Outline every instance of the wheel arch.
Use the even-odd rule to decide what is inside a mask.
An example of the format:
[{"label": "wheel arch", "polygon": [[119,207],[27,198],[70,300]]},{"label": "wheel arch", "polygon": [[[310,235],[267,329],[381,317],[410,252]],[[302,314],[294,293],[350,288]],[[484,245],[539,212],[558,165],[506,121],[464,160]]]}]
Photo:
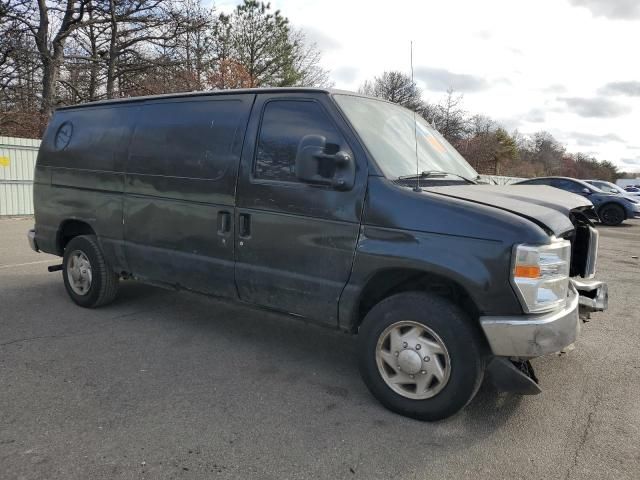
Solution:
[{"label": "wheel arch", "polygon": [[57,254],[61,256],[64,252],[64,249],[71,239],[80,235],[95,235],[96,233],[92,226],[86,221],[75,219],[67,219],[61,223],[58,229],[56,239],[56,246]]},{"label": "wheel arch", "polygon": [[460,283],[446,276],[418,269],[406,268],[388,268],[374,273],[365,284],[360,293],[351,321],[350,329],[352,333],[356,333],[367,313],[377,304],[386,298],[398,293],[413,291],[418,291],[434,293],[450,300],[460,307],[473,319],[477,319],[480,312],[472,297]]}]

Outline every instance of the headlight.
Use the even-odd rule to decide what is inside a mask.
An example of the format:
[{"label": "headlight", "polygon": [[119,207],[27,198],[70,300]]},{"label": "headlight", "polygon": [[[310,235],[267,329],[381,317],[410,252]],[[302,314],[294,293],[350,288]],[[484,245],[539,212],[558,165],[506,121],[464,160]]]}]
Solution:
[{"label": "headlight", "polygon": [[531,245],[517,245],[514,249],[513,267],[511,277],[514,286],[524,309],[527,313],[536,313],[551,310],[565,304],[567,298],[569,279],[569,270],[571,246],[569,241],[555,239],[548,245],[535,246]]}]

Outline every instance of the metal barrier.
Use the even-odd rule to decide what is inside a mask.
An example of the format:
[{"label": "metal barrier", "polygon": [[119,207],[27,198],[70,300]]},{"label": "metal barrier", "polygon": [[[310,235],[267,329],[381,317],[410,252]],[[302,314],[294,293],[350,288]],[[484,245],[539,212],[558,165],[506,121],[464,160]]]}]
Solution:
[{"label": "metal barrier", "polygon": [[508,185],[515,182],[526,179],[524,178],[493,175],[480,175],[482,181],[484,181],[492,185]]},{"label": "metal barrier", "polygon": [[23,215],[33,215],[33,185],[34,171],[40,140],[9,137],[0,136],[0,216]]}]

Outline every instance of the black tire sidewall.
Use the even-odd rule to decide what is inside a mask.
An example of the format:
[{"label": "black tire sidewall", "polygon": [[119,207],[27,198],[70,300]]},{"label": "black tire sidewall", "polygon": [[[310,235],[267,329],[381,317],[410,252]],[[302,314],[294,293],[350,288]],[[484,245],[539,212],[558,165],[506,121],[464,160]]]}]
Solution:
[{"label": "black tire sidewall", "polygon": [[[97,256],[101,255],[96,243],[86,236],[79,236],[74,238],[66,245],[63,260],[63,277],[66,290],[73,301],[77,304],[84,307],[93,307],[98,303],[105,273],[100,270],[104,262]],[[70,256],[74,251],[81,251],[86,255],[90,263],[92,272],[92,280],[89,292],[85,295],[79,295],[70,287],[67,269]]]},{"label": "black tire sidewall", "polygon": [[[398,294],[388,298],[377,305],[368,313],[359,331],[359,364],[361,373],[368,388],[381,403],[392,411],[417,419],[434,421],[449,417],[457,412],[470,402],[479,388],[484,372],[484,355],[480,339],[468,316],[445,299],[429,294],[413,292]],[[432,398],[420,400],[409,399],[393,391],[382,378],[378,369],[375,352],[379,337],[388,326],[401,320],[412,320],[423,324],[433,330],[445,344],[449,354],[451,365],[450,377],[445,387]]]},{"label": "black tire sidewall", "polygon": [[[624,209],[620,206],[615,204],[609,204],[602,207],[600,216],[602,223],[608,226],[616,226],[620,224],[624,221],[625,215]],[[604,220],[604,213],[608,210],[617,210],[620,214],[620,221],[614,222],[609,222]]]}]

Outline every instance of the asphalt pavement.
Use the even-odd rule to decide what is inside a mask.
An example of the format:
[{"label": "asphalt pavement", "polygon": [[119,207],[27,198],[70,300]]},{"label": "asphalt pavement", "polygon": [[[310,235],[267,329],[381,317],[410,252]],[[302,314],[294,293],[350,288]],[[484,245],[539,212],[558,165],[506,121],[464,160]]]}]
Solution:
[{"label": "asphalt pavement", "polygon": [[378,404],[361,381],[356,367],[354,339],[347,335],[264,312],[245,309],[197,295],[164,290],[127,280],[114,304],[92,311],[75,306],[66,295],[60,272],[47,273],[46,265],[60,263],[58,258],[30,251],[25,237],[33,219],[0,219],[0,479],[163,479],[176,478],[249,479],[391,479],[461,479],[640,479],[640,220],[630,221],[619,227],[601,228],[598,277],[609,282],[610,308],[585,325],[573,352],[533,360],[544,393],[523,398],[499,393],[485,383],[476,398],[460,415],[437,423],[423,423],[393,414]]}]

